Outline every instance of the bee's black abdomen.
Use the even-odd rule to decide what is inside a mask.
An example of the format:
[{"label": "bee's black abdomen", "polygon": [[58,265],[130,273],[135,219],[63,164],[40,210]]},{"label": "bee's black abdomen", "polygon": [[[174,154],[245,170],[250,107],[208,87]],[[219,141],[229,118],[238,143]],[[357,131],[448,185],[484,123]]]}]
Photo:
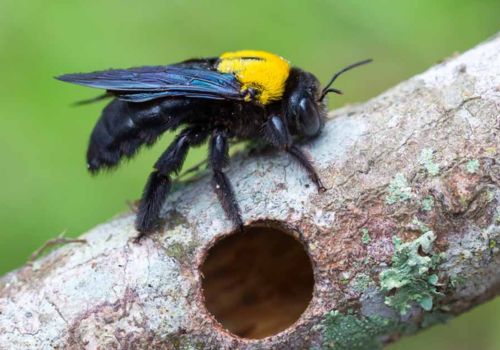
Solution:
[{"label": "bee's black abdomen", "polygon": [[115,99],[106,106],[91,135],[87,156],[88,169],[93,173],[103,168],[111,168],[117,165],[123,157],[129,158],[135,155],[142,145],[151,146],[166,130],[177,127],[191,111],[185,101],[172,99],[153,103],[132,103]]},{"label": "bee's black abdomen", "polygon": [[87,161],[88,167],[91,172],[95,172],[104,167],[111,167],[117,164],[122,156],[122,152],[115,144],[118,139],[123,138],[124,134],[129,133],[134,129],[135,123],[131,120],[125,103],[121,101],[115,100],[106,106],[91,135],[87,155]]}]

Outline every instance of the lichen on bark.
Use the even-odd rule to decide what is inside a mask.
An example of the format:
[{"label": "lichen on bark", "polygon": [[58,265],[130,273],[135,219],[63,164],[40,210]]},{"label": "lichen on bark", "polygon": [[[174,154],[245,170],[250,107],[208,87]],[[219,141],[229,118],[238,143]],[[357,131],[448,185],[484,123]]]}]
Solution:
[{"label": "lichen on bark", "polygon": [[434,273],[441,258],[440,254],[432,254],[433,245],[436,239],[436,235],[431,231],[427,231],[415,240],[407,243],[402,243],[398,237],[394,237],[394,254],[392,258],[392,264],[390,268],[383,271],[379,274],[381,291],[386,293],[385,303],[394,308],[403,315],[407,313],[412,307],[412,303],[416,303],[426,311],[431,311],[433,306],[433,301],[435,297],[443,296],[437,289],[439,285],[439,277]]}]

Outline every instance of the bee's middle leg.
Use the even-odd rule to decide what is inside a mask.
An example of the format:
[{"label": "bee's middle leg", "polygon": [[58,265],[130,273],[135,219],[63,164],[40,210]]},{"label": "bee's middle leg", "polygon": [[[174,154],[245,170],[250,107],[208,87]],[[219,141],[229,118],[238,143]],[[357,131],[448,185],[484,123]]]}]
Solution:
[{"label": "bee's middle leg", "polygon": [[236,200],[233,188],[227,176],[222,169],[228,164],[228,142],[226,132],[222,130],[214,130],[210,143],[209,154],[209,162],[213,171],[213,178],[212,183],[215,192],[228,218],[241,230],[243,230],[243,223],[239,206]]}]

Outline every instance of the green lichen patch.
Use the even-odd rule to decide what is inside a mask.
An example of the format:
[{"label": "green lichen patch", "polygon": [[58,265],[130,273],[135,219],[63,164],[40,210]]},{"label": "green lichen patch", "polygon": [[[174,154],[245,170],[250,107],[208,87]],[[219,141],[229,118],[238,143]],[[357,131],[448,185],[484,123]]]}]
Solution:
[{"label": "green lichen patch", "polygon": [[434,205],[434,198],[431,196],[426,196],[422,201],[422,210],[425,211],[430,211],[433,209]]},{"label": "green lichen patch", "polygon": [[489,239],[489,241],[488,245],[489,249],[494,250],[492,249],[496,248],[497,244],[496,240],[492,239]]},{"label": "green lichen patch", "polygon": [[354,280],[354,288],[356,291],[361,293],[365,291],[370,285],[374,285],[375,283],[369,275],[362,273],[361,273],[357,275],[356,276]]},{"label": "green lichen patch", "polygon": [[472,159],[474,160],[469,160],[466,165],[466,172],[470,174],[475,174],[478,170],[480,165],[478,160],[476,159]]},{"label": "green lichen patch", "polygon": [[362,234],[361,239],[362,243],[366,245],[370,243],[371,239],[370,235],[369,234],[369,230],[367,228],[363,228],[360,230]]},{"label": "green lichen patch", "polygon": [[329,312],[322,323],[323,335],[323,345],[322,349],[349,350],[373,350],[382,348],[381,336],[399,331],[403,328],[397,321],[379,316],[358,316],[351,314],[344,315],[338,311]]},{"label": "green lichen patch", "polygon": [[456,288],[465,285],[466,280],[463,276],[457,275],[451,275],[448,282],[448,286],[452,288]]},{"label": "green lichen patch", "polygon": [[486,193],[486,200],[488,203],[492,202],[495,198],[495,193],[493,191],[489,190],[487,190]]},{"label": "green lichen patch", "polygon": [[434,176],[438,175],[440,170],[439,165],[435,164],[433,160],[433,155],[434,151],[430,148],[426,148],[421,151],[421,153],[419,159],[419,163],[424,166],[424,167],[429,175]]},{"label": "green lichen patch", "polygon": [[466,278],[460,275],[451,275],[449,281],[449,286],[453,288],[455,288],[463,286],[466,284]]},{"label": "green lichen patch", "polygon": [[410,199],[412,195],[411,188],[408,183],[404,175],[400,173],[397,173],[390,183],[388,189],[388,194],[386,197],[386,204],[393,204],[398,202],[402,202]]},{"label": "green lichen patch", "polygon": [[427,311],[430,311],[433,307],[433,299],[441,294],[436,290],[439,283],[437,275],[432,273],[441,258],[439,254],[431,254],[432,247],[436,237],[432,231],[427,231],[414,241],[406,243],[402,243],[397,237],[394,237],[394,254],[392,258],[392,267],[379,274],[381,290],[385,293],[391,293],[385,297],[385,304],[399,311],[403,316],[415,303]]},{"label": "green lichen patch", "polygon": [[416,217],[412,220],[411,224],[414,228],[415,229],[423,233],[425,233],[432,230],[428,227],[428,226],[417,218]]},{"label": "green lichen patch", "polygon": [[344,285],[346,285],[350,282],[351,274],[347,271],[346,271],[342,273],[340,277],[340,283]]}]

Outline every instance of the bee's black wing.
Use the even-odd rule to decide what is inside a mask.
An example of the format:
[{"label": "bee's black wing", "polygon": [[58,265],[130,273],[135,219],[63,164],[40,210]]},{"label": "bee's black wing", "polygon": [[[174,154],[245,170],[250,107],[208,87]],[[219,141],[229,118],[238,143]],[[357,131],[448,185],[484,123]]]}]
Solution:
[{"label": "bee's black wing", "polygon": [[107,90],[111,94],[122,100],[133,102],[143,102],[164,97],[184,97],[223,100],[244,100],[244,95],[241,91],[241,85],[234,75],[222,73],[201,66],[180,64],[171,66],[151,66],[127,69],[118,69],[88,73],[68,74],[57,77],[59,80],[85,86]]}]

